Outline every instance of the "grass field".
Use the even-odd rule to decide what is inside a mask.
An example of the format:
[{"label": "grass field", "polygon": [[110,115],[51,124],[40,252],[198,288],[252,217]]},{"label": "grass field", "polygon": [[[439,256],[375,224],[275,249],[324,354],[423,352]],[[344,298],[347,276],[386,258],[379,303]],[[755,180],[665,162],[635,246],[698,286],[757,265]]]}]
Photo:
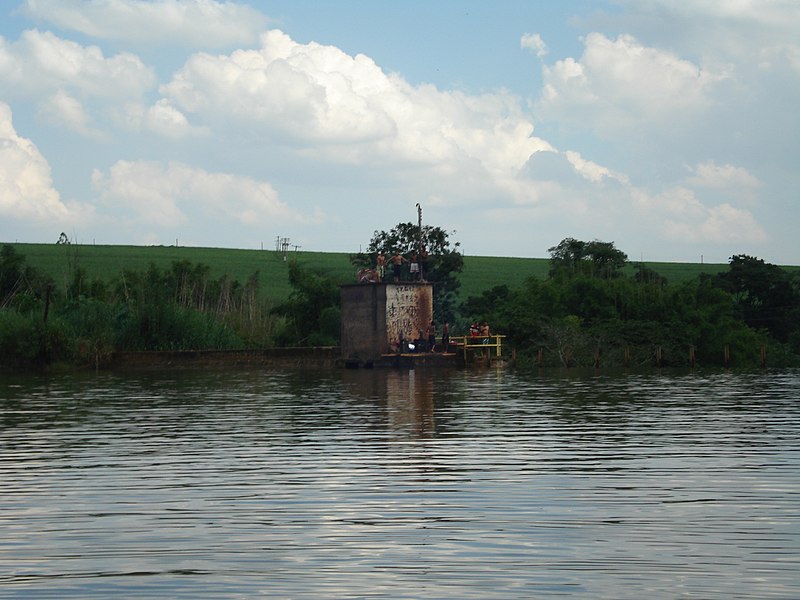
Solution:
[{"label": "grass field", "polygon": [[[284,298],[290,291],[287,276],[287,265],[275,251],[163,246],[133,246],[22,244],[12,244],[18,253],[25,257],[26,263],[51,276],[59,286],[65,286],[72,270],[77,266],[85,269],[90,276],[108,280],[120,274],[123,269],[144,270],[152,263],[163,270],[168,270],[173,262],[186,260],[209,265],[213,279],[228,274],[243,283],[258,270],[262,293],[276,300]],[[465,256],[460,298],[465,299],[504,283],[513,289],[529,276],[546,278],[549,266],[548,258],[528,258]],[[298,252],[290,253],[289,258],[297,259],[303,265],[321,269],[343,283],[355,282],[355,268],[349,263],[349,255],[345,253]],[[727,269],[727,264],[663,263],[644,263],[650,268],[667,278],[670,283],[682,283],[702,273],[716,273]],[[631,275],[635,268],[630,264],[627,268]]]},{"label": "grass field", "polygon": [[[121,246],[89,245],[13,244],[17,252],[26,257],[26,264],[33,266],[52,277],[58,286],[65,286],[74,267],[84,268],[90,276],[109,280],[119,275],[123,269],[144,270],[152,263],[162,270],[168,270],[173,262],[186,260],[194,264],[203,263],[211,268],[211,276],[215,279],[227,274],[243,283],[257,270],[262,293],[274,299],[285,298],[290,291],[287,275],[287,264],[277,252],[271,251],[163,246]],[[352,278],[353,269],[346,254],[298,252],[289,256],[299,258],[303,264],[319,266],[344,283]]]}]

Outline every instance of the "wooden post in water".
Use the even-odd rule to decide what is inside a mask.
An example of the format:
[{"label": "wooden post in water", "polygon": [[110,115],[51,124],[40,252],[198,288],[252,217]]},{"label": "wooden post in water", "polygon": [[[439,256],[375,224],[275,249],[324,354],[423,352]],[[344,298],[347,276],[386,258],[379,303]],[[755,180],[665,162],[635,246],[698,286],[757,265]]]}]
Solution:
[{"label": "wooden post in water", "polygon": [[537,366],[542,367],[543,363],[543,349],[540,348],[537,353]]},{"label": "wooden post in water", "polygon": [[629,367],[630,363],[630,346],[626,346],[624,349],[624,354],[623,358],[625,368]]},{"label": "wooden post in water", "polygon": [[662,349],[660,345],[656,345],[656,366],[660,368],[662,365]]},{"label": "wooden post in water", "polygon": [[599,368],[600,366],[600,350],[599,346],[596,346],[594,350],[594,354],[593,358],[594,360],[594,368]]},{"label": "wooden post in water", "polygon": [[730,358],[730,348],[729,344],[725,344],[724,347],[724,354],[723,359],[724,357],[724,367],[728,367],[729,366]]},{"label": "wooden post in water", "polygon": [[694,345],[690,345],[689,348],[689,364],[692,369],[695,365],[696,354]]}]

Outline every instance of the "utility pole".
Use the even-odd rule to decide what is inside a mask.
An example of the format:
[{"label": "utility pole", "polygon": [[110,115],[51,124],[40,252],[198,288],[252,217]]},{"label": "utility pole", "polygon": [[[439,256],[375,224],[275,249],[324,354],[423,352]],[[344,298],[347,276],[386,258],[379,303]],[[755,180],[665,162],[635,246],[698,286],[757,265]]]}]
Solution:
[{"label": "utility pole", "polygon": [[416,206],[418,214],[418,248],[417,250],[421,255],[423,246],[422,241],[423,237],[422,222],[422,209],[421,205],[417,202]]},{"label": "utility pole", "polygon": [[276,252],[282,255],[283,260],[286,261],[287,259],[288,250],[290,246],[290,238],[286,237],[276,236]]}]

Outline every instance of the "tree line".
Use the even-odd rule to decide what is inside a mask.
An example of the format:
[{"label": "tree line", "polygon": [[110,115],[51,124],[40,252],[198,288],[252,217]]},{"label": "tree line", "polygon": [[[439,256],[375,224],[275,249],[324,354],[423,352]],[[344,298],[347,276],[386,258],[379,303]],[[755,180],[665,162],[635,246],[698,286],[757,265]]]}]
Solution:
[{"label": "tree line", "polygon": [[780,267],[748,255],[737,255],[730,258],[728,271],[714,275],[704,274],[686,283],[671,285],[666,278],[641,263],[634,265],[634,275],[625,277],[623,269],[628,262],[627,255],[608,242],[587,242],[568,237],[550,249],[550,269],[547,279],[528,278],[517,287],[499,286],[464,301],[460,313],[471,319],[490,321],[494,330],[508,335],[507,342],[517,350],[520,363],[571,366],[665,365],[758,366],[767,354],[770,365],[800,365],[800,279]]},{"label": "tree line", "polygon": [[[454,335],[462,324],[487,321],[516,351],[519,364],[560,366],[671,365],[757,365],[766,351],[770,365],[800,365],[800,277],[755,257],[740,254],[731,257],[728,271],[675,285],[644,264],[634,264],[633,275],[627,275],[628,256],[609,242],[565,239],[550,249],[550,268],[547,278],[528,277],[515,286],[498,286],[458,303],[463,257],[447,231],[434,227],[402,223],[389,231],[375,231],[366,252],[350,256],[354,268],[374,266],[374,257],[379,251],[409,253],[424,244],[430,254],[426,277],[433,285],[436,322],[449,321]],[[210,266],[183,261],[173,262],[170,268],[124,269],[109,281],[92,278],[77,263],[70,263],[67,285],[61,287],[32,267],[9,244],[0,248],[0,366],[15,368],[43,366],[54,362],[100,366],[119,350],[247,349],[274,346],[325,346],[340,343],[340,283],[323,271],[289,260],[287,274],[292,292],[279,303],[259,297],[258,271],[242,282],[227,275],[212,278]]]}]

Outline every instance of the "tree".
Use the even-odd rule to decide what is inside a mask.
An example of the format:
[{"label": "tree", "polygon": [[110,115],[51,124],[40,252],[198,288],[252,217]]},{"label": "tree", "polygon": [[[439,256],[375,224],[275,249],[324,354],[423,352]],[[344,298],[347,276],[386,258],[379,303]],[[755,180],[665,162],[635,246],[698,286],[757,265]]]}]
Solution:
[{"label": "tree", "polygon": [[323,272],[302,267],[296,260],[290,260],[289,265],[289,282],[293,290],[288,299],[273,309],[274,313],[285,317],[287,322],[285,339],[278,341],[292,345],[335,345],[339,342],[340,304],[340,292],[338,283]]},{"label": "tree", "polygon": [[625,253],[615,248],[614,242],[603,242],[596,240],[586,244],[585,249],[588,257],[591,263],[591,272],[593,276],[597,276],[604,279],[610,279],[619,276],[623,267],[627,264],[628,257]]},{"label": "tree", "polygon": [[605,279],[617,277],[621,274],[621,270],[627,263],[627,254],[615,248],[613,242],[602,242],[598,240],[586,242],[569,237],[564,239],[557,245],[548,249],[551,256],[550,261],[550,277],[569,276],[577,274],[584,274]]},{"label": "tree", "polygon": [[550,256],[550,277],[566,272],[577,272],[582,262],[586,256],[586,244],[585,242],[569,237],[563,239],[559,244],[548,249]]},{"label": "tree", "polygon": [[18,290],[22,284],[25,260],[24,256],[17,253],[13,246],[5,244],[0,251],[0,306],[5,305],[13,296]]},{"label": "tree", "polygon": [[53,284],[52,279],[46,276],[34,267],[27,265],[24,255],[17,253],[13,246],[6,244],[0,250],[0,308],[5,308],[13,305],[18,308],[24,305],[30,305],[42,299],[49,293],[48,288],[52,290]]},{"label": "tree", "polygon": [[717,281],[720,287],[733,295],[735,305],[740,313],[742,319],[750,326],[757,329],[766,329],[778,340],[787,341],[793,332],[797,331],[796,316],[800,307],[800,294],[795,288],[787,271],[776,265],[767,263],[762,259],[742,254],[730,257],[729,272],[719,275]]},{"label": "tree", "polygon": [[614,317],[616,312],[613,294],[609,282],[590,277],[572,277],[560,286],[560,302],[563,311],[570,315],[574,315],[580,318],[585,324],[591,324]]},{"label": "tree", "polygon": [[497,313],[499,307],[507,303],[511,294],[510,288],[506,284],[497,286],[485,291],[479,296],[472,296],[462,303],[460,307],[460,311],[462,315],[472,322],[478,322],[487,321],[497,325],[499,321]]},{"label": "tree", "polygon": [[404,254],[421,251],[421,245],[425,248],[431,256],[438,256],[457,251],[460,243],[456,242],[450,248],[449,233],[440,228],[427,225],[423,226],[421,232],[418,225],[409,222],[397,224],[391,231],[375,231],[368,247],[368,252],[375,253],[382,251],[390,254],[398,251]]},{"label": "tree", "polygon": [[390,256],[396,252],[406,255],[415,252],[419,253],[422,247],[427,251],[428,256],[425,279],[433,284],[435,314],[441,321],[452,320],[454,316],[454,306],[460,282],[457,276],[463,269],[463,257],[459,251],[460,242],[450,243],[449,233],[438,227],[426,225],[420,230],[420,226],[409,222],[399,224],[389,231],[375,231],[368,247],[367,255],[363,253],[350,257],[353,264],[360,267],[374,266],[374,256],[382,251]]},{"label": "tree", "polygon": [[666,286],[668,282],[667,278],[642,263],[637,263],[635,267],[636,272],[634,276],[635,281],[641,284],[647,284],[655,287],[662,288]]}]

